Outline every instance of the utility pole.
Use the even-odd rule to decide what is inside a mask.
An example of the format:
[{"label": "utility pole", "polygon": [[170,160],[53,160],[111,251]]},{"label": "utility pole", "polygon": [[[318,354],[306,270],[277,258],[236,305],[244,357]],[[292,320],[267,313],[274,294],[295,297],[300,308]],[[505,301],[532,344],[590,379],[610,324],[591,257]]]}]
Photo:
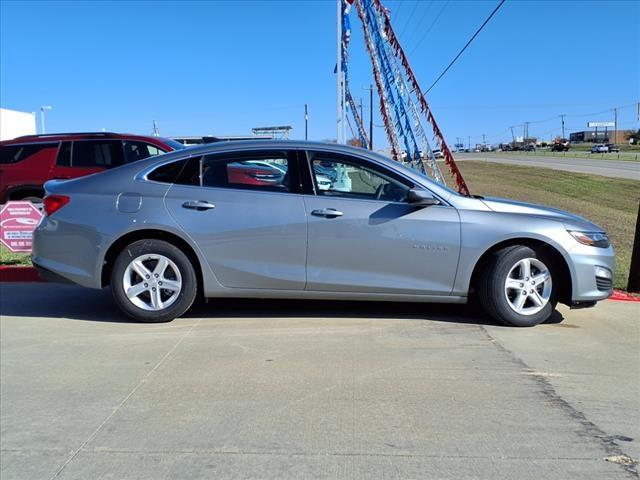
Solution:
[{"label": "utility pole", "polygon": [[512,139],[512,146],[515,146],[516,141],[515,143],[514,127],[512,126],[510,127],[509,127],[511,131]]},{"label": "utility pole", "polygon": [[526,143],[529,137],[529,123],[531,122],[524,122],[524,134],[523,143]]},{"label": "utility pole", "polygon": [[618,126],[617,115],[618,109],[617,107],[613,109],[614,113],[614,136],[613,143],[617,143],[618,131]]},{"label": "utility pole", "polygon": [[344,73],[342,69],[342,34],[342,9],[343,7],[342,2],[345,0],[336,0],[337,12],[337,23],[336,27],[337,39],[337,63],[336,67],[337,81],[337,133],[336,140],[338,144],[345,143],[344,139],[345,135],[345,113],[344,109],[345,105],[344,78]]},{"label": "utility pole", "polygon": [[305,102],[304,107],[304,111],[305,129],[305,140],[308,140],[308,106]]},{"label": "utility pole", "polygon": [[372,84],[367,88],[363,89],[369,91],[369,114],[370,112],[369,119],[369,150],[373,150],[373,95],[374,89]]},{"label": "utility pole", "polygon": [[468,149],[471,150],[470,144],[470,140],[471,138],[469,135],[468,138]]},{"label": "utility pole", "polygon": [[638,213],[635,230],[634,242],[632,252],[631,262],[628,280],[627,290],[630,292],[640,292],[640,205],[639,203]]},{"label": "utility pole", "polygon": [[565,119],[566,114],[562,114],[560,115],[561,121],[561,127],[562,135],[562,139],[565,139],[565,122],[564,117]]},{"label": "utility pole", "polygon": [[157,123],[155,119],[152,122],[152,135],[156,137],[159,137],[159,131]]},{"label": "utility pole", "polygon": [[41,106],[41,133],[44,134],[46,133],[45,124],[45,111],[49,111],[53,110],[51,106]]},{"label": "utility pole", "polygon": [[482,134],[483,142],[483,146],[486,145],[486,134]]}]

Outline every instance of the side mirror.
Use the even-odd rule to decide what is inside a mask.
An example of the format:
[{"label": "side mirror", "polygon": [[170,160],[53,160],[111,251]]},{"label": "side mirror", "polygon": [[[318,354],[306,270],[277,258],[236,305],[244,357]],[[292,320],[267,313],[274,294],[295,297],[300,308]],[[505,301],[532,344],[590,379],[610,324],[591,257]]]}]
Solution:
[{"label": "side mirror", "polygon": [[424,207],[436,205],[440,205],[441,203],[438,199],[433,197],[431,193],[425,190],[421,189],[417,189],[413,188],[408,191],[407,198],[408,203],[415,206]]}]

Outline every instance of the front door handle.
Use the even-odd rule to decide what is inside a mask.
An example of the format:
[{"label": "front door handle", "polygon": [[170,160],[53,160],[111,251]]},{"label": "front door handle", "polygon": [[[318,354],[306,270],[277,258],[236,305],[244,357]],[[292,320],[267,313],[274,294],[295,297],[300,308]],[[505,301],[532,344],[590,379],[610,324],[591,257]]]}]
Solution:
[{"label": "front door handle", "polygon": [[340,217],[344,215],[343,212],[337,210],[332,208],[327,208],[325,209],[320,209],[314,210],[310,213],[315,216],[319,216],[323,217],[330,218]]},{"label": "front door handle", "polygon": [[209,202],[205,201],[187,201],[182,204],[183,208],[196,210],[201,211],[209,210],[215,208],[215,205]]}]

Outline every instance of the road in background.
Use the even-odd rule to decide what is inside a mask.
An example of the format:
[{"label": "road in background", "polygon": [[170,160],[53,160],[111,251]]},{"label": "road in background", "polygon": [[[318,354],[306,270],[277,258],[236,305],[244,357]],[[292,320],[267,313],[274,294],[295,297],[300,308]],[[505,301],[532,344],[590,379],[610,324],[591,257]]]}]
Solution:
[{"label": "road in background", "polygon": [[115,309],[108,292],[48,284],[1,284],[1,436],[0,475],[3,479],[70,478],[388,478],[596,479],[633,478],[637,468],[608,461],[640,456],[639,304],[604,302],[595,309],[572,311],[563,308],[564,322],[519,330],[496,325],[475,314],[473,307],[374,303],[254,301],[215,301],[172,323],[152,325],[127,322]]},{"label": "road in background", "polygon": [[456,161],[475,160],[536,167],[541,167],[580,173],[599,175],[617,178],[640,180],[640,162],[630,161],[608,160],[602,160],[586,158],[573,158],[558,156],[532,156],[504,153],[454,153],[454,157]]}]

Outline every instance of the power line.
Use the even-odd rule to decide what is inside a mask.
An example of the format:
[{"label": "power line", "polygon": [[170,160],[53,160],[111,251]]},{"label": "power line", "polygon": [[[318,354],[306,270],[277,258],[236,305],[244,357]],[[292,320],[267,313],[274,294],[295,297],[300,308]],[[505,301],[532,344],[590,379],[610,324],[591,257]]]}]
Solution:
[{"label": "power line", "polygon": [[419,3],[418,1],[414,1],[414,6],[411,12],[408,17],[407,21],[402,29],[398,35],[400,38],[406,30],[410,23],[416,10]]},{"label": "power line", "polygon": [[416,24],[417,26],[411,31],[411,35],[408,35],[405,40],[407,40],[407,41],[404,43],[408,45],[408,40],[409,38],[413,37],[413,32],[417,30],[417,28],[421,25],[427,14],[430,10],[434,3],[434,2],[435,1],[431,0],[428,4],[422,15]]},{"label": "power line", "polygon": [[456,56],[436,79],[432,84],[425,92],[426,95],[438,82],[446,73],[453,65],[462,54],[468,47],[477,36],[505,2],[507,0],[501,0],[499,3],[483,23],[465,45]]},{"label": "power line", "polygon": [[426,37],[438,20],[449,2],[449,0],[447,0],[443,5],[442,7],[432,22],[429,26],[425,31],[423,35],[415,46],[409,53],[409,55],[413,54],[415,51]]},{"label": "power line", "polygon": [[397,19],[397,16],[402,8],[402,6],[405,4],[399,0],[398,1],[398,8],[396,12],[395,13]]}]

